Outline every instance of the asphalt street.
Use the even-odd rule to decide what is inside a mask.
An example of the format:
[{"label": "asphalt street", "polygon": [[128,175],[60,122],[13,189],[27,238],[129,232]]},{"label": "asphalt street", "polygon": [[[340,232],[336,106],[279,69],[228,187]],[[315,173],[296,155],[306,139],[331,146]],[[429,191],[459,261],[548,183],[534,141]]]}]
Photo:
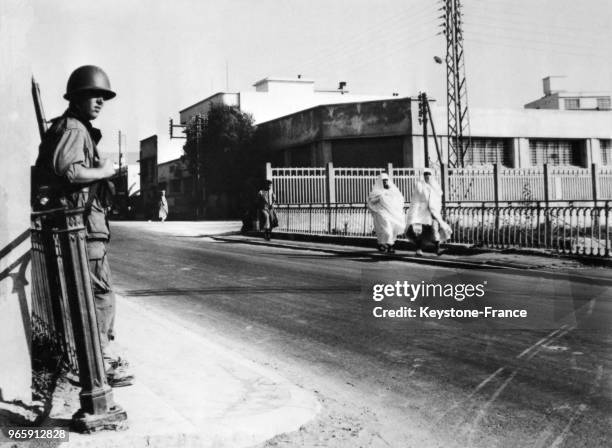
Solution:
[{"label": "asphalt street", "polygon": [[[252,245],[200,237],[151,232],[146,225],[115,223],[110,253],[114,279],[118,292],[132,302],[179,321],[248,358],[273,367],[300,386],[319,395],[323,405],[334,409],[318,422],[316,437],[307,433],[278,439],[274,446],[310,446],[315,439],[324,446],[359,446],[580,447],[612,447],[612,279],[560,272],[547,273],[505,269],[452,269],[372,257],[368,250],[333,253]],[[528,318],[436,318],[436,310],[484,310],[488,305],[492,309],[526,310]],[[403,285],[451,285],[453,295],[442,297],[432,295],[411,301]],[[372,313],[413,307],[417,318],[375,317]],[[373,286],[392,284],[394,297],[373,300]],[[457,284],[482,287],[483,297],[463,297]],[[424,306],[431,315],[418,316]]]}]

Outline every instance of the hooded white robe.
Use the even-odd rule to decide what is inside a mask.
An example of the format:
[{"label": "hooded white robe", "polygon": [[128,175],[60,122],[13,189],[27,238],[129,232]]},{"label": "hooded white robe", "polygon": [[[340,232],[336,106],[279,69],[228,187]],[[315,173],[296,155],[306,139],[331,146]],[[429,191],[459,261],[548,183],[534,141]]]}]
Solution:
[{"label": "hooded white robe", "polygon": [[383,176],[379,175],[368,198],[368,208],[373,215],[375,232],[379,244],[384,244],[393,245],[398,235],[404,232],[406,225],[404,211],[404,198],[402,194],[389,178],[389,188],[385,189],[383,185]]},{"label": "hooded white robe", "polygon": [[436,179],[432,176],[428,184],[423,178],[417,182],[413,191],[407,216],[407,228],[411,225],[433,225],[434,218],[438,222],[440,229],[439,236],[436,231],[435,239],[443,242],[450,238],[452,231],[449,225],[443,220],[441,215],[442,205],[442,197],[443,193]]}]

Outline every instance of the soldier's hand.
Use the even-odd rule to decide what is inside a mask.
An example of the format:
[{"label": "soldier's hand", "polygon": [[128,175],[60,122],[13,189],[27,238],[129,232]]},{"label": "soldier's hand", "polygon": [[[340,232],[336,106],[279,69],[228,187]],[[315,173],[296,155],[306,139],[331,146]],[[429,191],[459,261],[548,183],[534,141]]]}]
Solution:
[{"label": "soldier's hand", "polygon": [[103,171],[104,177],[110,177],[114,175],[115,173],[115,169],[111,160],[109,159],[100,159],[99,164],[99,168]]}]

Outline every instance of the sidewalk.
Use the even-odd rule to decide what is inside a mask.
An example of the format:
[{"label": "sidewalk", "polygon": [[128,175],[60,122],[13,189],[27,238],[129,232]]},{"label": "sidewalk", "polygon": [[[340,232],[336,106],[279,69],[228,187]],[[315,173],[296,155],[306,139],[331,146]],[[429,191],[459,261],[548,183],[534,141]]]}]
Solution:
[{"label": "sidewalk", "polygon": [[407,241],[398,241],[396,253],[391,255],[378,252],[376,248],[376,240],[372,237],[348,238],[335,236],[319,235],[292,234],[279,232],[274,234],[272,241],[265,241],[258,232],[250,232],[245,235],[228,235],[213,237],[218,240],[305,250],[313,250],[334,253],[359,252],[378,259],[388,259],[455,268],[502,268],[528,270],[543,272],[565,272],[610,279],[612,260],[596,260],[599,265],[590,264],[575,258],[538,255],[534,253],[507,252],[484,249],[473,249],[457,245],[448,247],[442,256],[437,256],[430,252],[425,252],[423,256],[416,256],[414,250]]},{"label": "sidewalk", "polygon": [[[129,428],[124,431],[103,431],[88,435],[70,433],[70,441],[60,446],[93,448],[128,447],[245,447],[260,443],[281,433],[294,431],[318,414],[320,406],[315,398],[274,373],[212,343],[191,331],[181,322],[173,321],[150,310],[130,303],[127,299],[119,297],[116,328],[121,341],[116,347],[130,360],[130,368],[137,378],[133,386],[113,389],[115,401],[127,411]],[[78,410],[78,389],[65,383],[56,390],[50,419],[62,422]]]}]

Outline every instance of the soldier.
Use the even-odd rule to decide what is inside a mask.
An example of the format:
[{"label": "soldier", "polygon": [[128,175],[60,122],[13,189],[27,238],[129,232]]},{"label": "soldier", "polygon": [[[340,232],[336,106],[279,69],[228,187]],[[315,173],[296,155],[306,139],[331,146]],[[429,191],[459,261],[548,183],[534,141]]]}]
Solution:
[{"label": "soldier", "polygon": [[50,206],[85,207],[85,216],[89,265],[95,299],[96,313],[105,368],[109,384],[114,387],[132,384],[133,376],[127,373],[125,361],[113,357],[109,348],[109,341],[114,339],[113,330],[115,315],[115,300],[107,254],[110,232],[107,215],[113,193],[112,184],[107,180],[116,173],[112,162],[99,156],[96,145],[101,140],[101,132],[90,124],[98,117],[106,101],[115,97],[116,93],[112,91],[106,73],[98,67],[89,65],[77,68],[69,77],[64,98],[69,101],[69,107],[62,116],[54,119],[51,126],[43,137],[36,166],[45,179],[37,179],[49,186]]}]

